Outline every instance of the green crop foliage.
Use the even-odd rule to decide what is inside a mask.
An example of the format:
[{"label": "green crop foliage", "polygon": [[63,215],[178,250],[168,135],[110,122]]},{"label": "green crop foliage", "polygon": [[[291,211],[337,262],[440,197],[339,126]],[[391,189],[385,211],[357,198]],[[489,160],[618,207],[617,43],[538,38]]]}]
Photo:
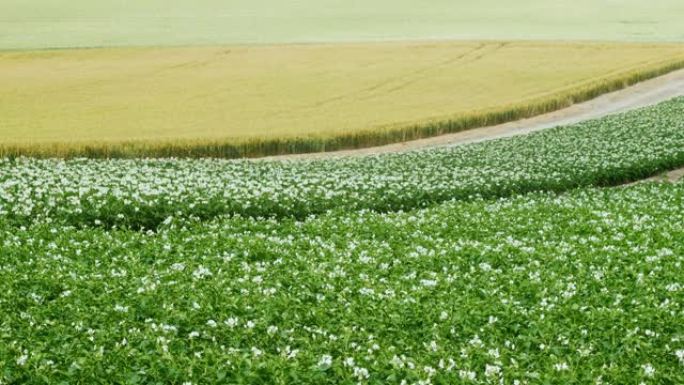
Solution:
[{"label": "green crop foliage", "polygon": [[41,384],[346,384],[518,384],[677,383],[684,382],[684,284],[682,273],[684,249],[684,184],[650,184],[624,188],[576,190],[565,194],[537,193],[491,201],[453,202],[403,213],[333,212],[300,221],[220,217],[210,221],[174,218],[154,232],[67,227],[43,223],[22,229],[5,225],[0,230],[0,377],[4,383]]},{"label": "green crop foliage", "polygon": [[0,167],[0,384],[207,384],[320,385],[564,384],[609,383],[675,384],[684,382],[684,241],[684,181],[604,188],[684,166],[684,97],[655,106],[528,135],[456,147],[355,158],[287,162],[213,159],[148,159],[126,160],[1,158]]}]

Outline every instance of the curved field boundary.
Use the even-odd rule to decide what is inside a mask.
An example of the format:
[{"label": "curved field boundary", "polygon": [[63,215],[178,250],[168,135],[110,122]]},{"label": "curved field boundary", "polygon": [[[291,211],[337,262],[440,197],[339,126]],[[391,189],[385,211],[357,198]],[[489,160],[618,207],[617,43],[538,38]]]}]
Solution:
[{"label": "curved field boundary", "polygon": [[40,158],[52,157],[69,158],[81,157],[96,158],[178,157],[185,158],[213,157],[220,158],[252,158],[278,155],[326,152],[373,147],[460,132],[474,128],[490,126],[532,117],[565,108],[574,104],[595,98],[600,95],[625,88],[631,85],[684,68],[684,59],[676,59],[615,75],[603,80],[599,80],[547,96],[541,97],[522,103],[467,114],[449,119],[380,130],[371,130],[340,135],[332,138],[314,138],[306,137],[287,139],[266,139],[252,140],[236,144],[219,139],[203,140],[155,140],[116,142],[85,142],[8,144],[0,145],[0,157],[30,156]]},{"label": "curved field boundary", "polygon": [[273,160],[300,159],[320,159],[347,156],[360,156],[410,151],[431,148],[446,147],[502,138],[525,134],[554,127],[574,124],[582,121],[599,118],[612,114],[649,106],[680,96],[684,95],[684,68],[655,78],[649,79],[629,87],[601,95],[593,99],[572,105],[566,108],[525,119],[437,136],[399,143],[351,150],[344,150],[321,153],[297,154],[274,156],[264,158]]},{"label": "curved field boundary", "polygon": [[585,187],[618,186],[684,167],[684,96],[653,106],[520,136],[454,147],[375,156],[306,161],[235,161],[216,159],[183,160],[173,159],[99,160],[80,159],[67,161],[56,159],[0,159],[0,222],[15,226],[28,226],[42,222],[72,226],[98,226],[155,229],[174,216],[202,220],[228,215],[259,218],[303,218],[331,211],[362,211],[392,212],[412,210],[454,200],[490,199],[541,191],[560,192]]},{"label": "curved field boundary", "polygon": [[625,184],[625,186],[630,186],[642,183],[649,182],[675,183],[681,180],[684,180],[684,167],[676,169],[651,177],[646,178]]}]

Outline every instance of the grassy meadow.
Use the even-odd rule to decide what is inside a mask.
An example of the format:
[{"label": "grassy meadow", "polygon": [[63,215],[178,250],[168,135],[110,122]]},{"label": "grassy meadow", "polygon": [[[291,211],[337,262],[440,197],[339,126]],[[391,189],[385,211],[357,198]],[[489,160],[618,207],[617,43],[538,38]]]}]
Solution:
[{"label": "grassy meadow", "polygon": [[189,45],[354,41],[429,39],[517,39],[636,41],[684,41],[684,24],[681,20],[684,10],[684,2],[677,0],[518,0],[514,2],[497,0],[431,0],[427,3],[410,0],[374,0],[358,1],[324,0],[274,1],[262,0],[148,0],[126,1],[98,0],[2,0],[0,4],[0,49],[18,49],[70,47]]},{"label": "grassy meadow", "polygon": [[121,157],[152,156],[202,156],[239,157],[352,148],[396,142],[521,118],[550,111],[684,66],[684,48],[673,44],[579,43],[539,42],[400,42],[390,43],[152,48],[117,48],[0,52],[0,117],[0,155]]}]

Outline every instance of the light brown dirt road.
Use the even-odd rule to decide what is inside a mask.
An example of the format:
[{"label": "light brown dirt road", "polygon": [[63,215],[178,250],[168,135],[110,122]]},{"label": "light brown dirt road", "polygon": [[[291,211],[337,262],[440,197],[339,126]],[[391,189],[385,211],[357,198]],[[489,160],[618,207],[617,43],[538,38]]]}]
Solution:
[{"label": "light brown dirt road", "polygon": [[436,147],[445,147],[494,139],[524,134],[557,126],[576,123],[584,120],[593,119],[619,112],[655,104],[675,97],[684,95],[684,70],[678,70],[663,76],[648,80],[618,91],[602,95],[589,101],[576,104],[564,109],[527,119],[491,126],[473,129],[455,133],[412,141],[368,148],[321,153],[287,155],[267,157],[262,159],[278,160],[297,159],[319,159],[344,156],[357,156],[406,151]]},{"label": "light brown dirt road", "polygon": [[636,184],[646,182],[660,182],[673,183],[678,181],[684,178],[684,168],[681,168],[674,170],[655,176],[634,182],[626,184],[626,186],[630,186]]}]

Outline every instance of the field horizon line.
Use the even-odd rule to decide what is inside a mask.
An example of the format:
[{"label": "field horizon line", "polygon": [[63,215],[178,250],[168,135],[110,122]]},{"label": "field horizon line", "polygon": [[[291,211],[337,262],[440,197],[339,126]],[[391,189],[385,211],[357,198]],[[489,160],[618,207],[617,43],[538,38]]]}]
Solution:
[{"label": "field horizon line", "polygon": [[630,46],[631,45],[641,45],[664,46],[681,45],[684,49],[684,40],[632,40],[610,39],[592,39],[570,38],[566,39],[550,38],[511,39],[489,38],[429,37],[421,37],[419,38],[392,38],[367,40],[361,39],[317,40],[296,40],[289,42],[252,41],[248,42],[207,43],[187,44],[133,44],[54,46],[17,48],[7,47],[0,47],[0,54],[5,53],[40,52],[79,50],[151,49],[206,48],[251,47],[291,47],[353,45],[370,45],[412,43],[410,44],[431,43],[518,43],[526,44],[543,43],[575,44],[577,43],[599,45],[605,44]]}]

